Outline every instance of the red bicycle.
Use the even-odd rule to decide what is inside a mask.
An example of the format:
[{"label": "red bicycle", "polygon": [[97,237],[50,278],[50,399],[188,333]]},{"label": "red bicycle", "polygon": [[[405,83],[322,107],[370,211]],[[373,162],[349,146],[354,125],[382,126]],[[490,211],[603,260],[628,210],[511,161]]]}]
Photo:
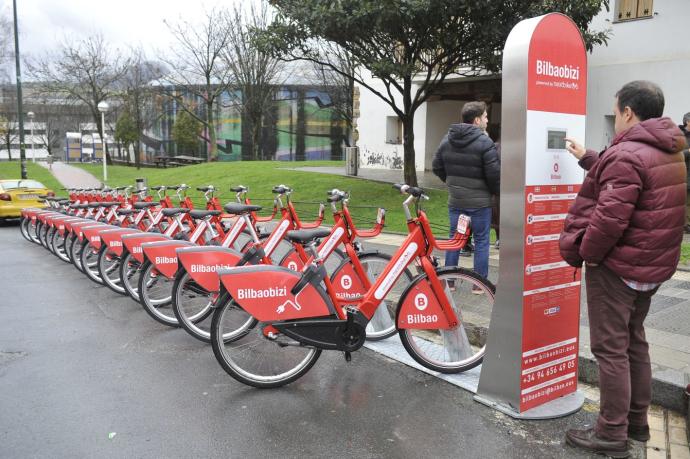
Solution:
[{"label": "red bicycle", "polygon": [[[401,192],[409,195],[403,205],[407,220],[409,234],[382,274],[366,292],[360,303],[344,308],[337,307],[338,299],[328,284],[322,284],[327,275],[315,246],[315,239],[324,235],[320,230],[291,231],[288,239],[305,245],[314,258],[300,273],[276,266],[249,266],[218,270],[221,282],[221,296],[215,306],[211,330],[211,341],[216,358],[227,373],[242,383],[259,388],[279,387],[298,379],[314,365],[322,350],[343,350],[347,359],[365,343],[367,325],[396,281],[410,264],[417,262],[421,270],[400,297],[396,313],[396,326],[405,349],[417,362],[430,369],[445,373],[461,372],[480,364],[484,355],[487,330],[493,304],[495,288],[490,282],[472,271],[457,267],[439,268],[432,254],[433,249],[456,250],[464,246],[469,238],[469,217],[459,218],[456,236],[448,241],[436,241],[426,215],[419,207],[420,200],[428,199],[422,189],[405,185],[395,185]],[[247,313],[252,317],[243,336],[231,342],[225,339],[226,330],[236,330],[246,319]],[[416,211],[413,218],[409,208],[413,203]],[[482,293],[472,294],[473,289]]]}]

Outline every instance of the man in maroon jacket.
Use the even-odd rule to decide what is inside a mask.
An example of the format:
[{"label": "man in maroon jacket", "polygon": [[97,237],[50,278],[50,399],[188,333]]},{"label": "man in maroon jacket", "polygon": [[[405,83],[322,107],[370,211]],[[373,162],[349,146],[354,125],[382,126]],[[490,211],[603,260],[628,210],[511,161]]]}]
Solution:
[{"label": "man in maroon jacket", "polygon": [[643,324],[653,296],[660,284],[672,276],[679,260],[684,224],[686,192],[686,173],[682,151],[686,143],[680,129],[668,118],[662,118],[664,99],[661,89],[652,82],[634,80],[618,91],[614,107],[616,135],[610,147],[599,155],[568,138],[568,149],[588,172],[581,189],[567,216],[560,240],[561,255],[572,266],[586,265],[586,283],[591,349],[598,362],[601,399],[599,416],[595,427],[583,430],[571,429],[566,434],[567,444],[614,457],[628,457],[627,438],[646,442],[649,438],[647,412],[651,399],[651,366]]}]

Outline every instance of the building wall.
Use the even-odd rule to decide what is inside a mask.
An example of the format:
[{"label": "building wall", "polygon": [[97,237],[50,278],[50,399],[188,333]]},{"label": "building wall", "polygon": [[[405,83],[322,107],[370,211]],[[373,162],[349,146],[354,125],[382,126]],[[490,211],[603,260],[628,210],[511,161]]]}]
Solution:
[{"label": "building wall", "polygon": [[[402,169],[404,153],[403,143],[386,143],[387,118],[397,116],[391,107],[376,95],[364,87],[358,85],[360,89],[360,108],[361,116],[358,121],[359,140],[356,144],[359,148],[359,166],[366,168],[391,169]],[[414,124],[415,144],[415,164],[416,170],[424,170],[425,159],[424,155],[427,139],[426,135],[427,103],[416,110]],[[383,94],[387,94],[383,84],[369,76],[366,80],[372,87]],[[402,106],[401,97],[397,97],[398,106]],[[413,92],[417,89],[413,85]]]},{"label": "building wall", "polygon": [[426,132],[425,136],[426,138],[425,150],[419,153],[425,156],[424,167],[427,170],[431,170],[433,157],[442,139],[448,132],[450,124],[460,123],[460,111],[465,102],[452,100],[450,101],[437,101],[427,103]]},{"label": "building wall", "polygon": [[627,82],[642,79],[650,80],[660,85],[665,95],[666,104],[665,113],[680,125],[683,114],[690,112],[690,47],[687,43],[687,31],[690,26],[690,2],[686,0],[656,0],[653,5],[655,14],[652,18],[621,22],[614,22],[616,1],[611,1],[611,12],[602,11],[592,22],[592,29],[611,28],[611,37],[607,46],[597,47],[589,57],[586,143],[589,148],[600,149],[606,146],[613,137],[613,123],[612,112],[616,91]]},{"label": "building wall", "polygon": [[[614,136],[612,110],[615,92],[627,82],[639,79],[648,79],[660,85],[665,94],[666,104],[665,114],[680,124],[684,113],[690,112],[690,49],[687,43],[686,32],[690,26],[690,0],[657,0],[653,2],[654,14],[652,18],[620,22],[614,22],[618,0],[611,0],[610,11],[603,10],[591,22],[591,30],[611,30],[608,46],[597,46],[589,56],[588,67],[588,94],[586,136],[585,142],[588,148],[601,149],[610,143]],[[360,103],[361,117],[358,121],[360,156],[360,166],[388,168],[402,157],[402,145],[385,144],[386,117],[395,115],[386,104],[365,88],[360,87]],[[416,170],[430,169],[433,154],[450,123],[458,121],[462,101],[436,101],[426,103],[418,110],[415,121]],[[490,124],[500,123],[500,104],[493,104],[490,114]],[[383,85],[369,79],[370,84],[386,93]]]}]

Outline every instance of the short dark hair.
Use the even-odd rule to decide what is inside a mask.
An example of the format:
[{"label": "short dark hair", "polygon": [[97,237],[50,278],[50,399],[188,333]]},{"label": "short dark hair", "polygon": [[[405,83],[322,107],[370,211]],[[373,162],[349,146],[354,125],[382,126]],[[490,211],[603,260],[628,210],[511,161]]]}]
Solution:
[{"label": "short dark hair", "polygon": [[485,102],[479,101],[475,101],[466,103],[462,108],[461,113],[461,119],[463,123],[473,124],[475,118],[480,117],[487,111],[487,107]]},{"label": "short dark hair", "polygon": [[662,117],[665,104],[663,92],[659,86],[649,81],[639,80],[625,84],[616,94],[618,109],[621,113],[627,105],[637,117],[642,121],[652,118]]},{"label": "short dark hair", "polygon": [[683,116],[683,125],[687,125],[688,122],[690,122],[690,111]]}]

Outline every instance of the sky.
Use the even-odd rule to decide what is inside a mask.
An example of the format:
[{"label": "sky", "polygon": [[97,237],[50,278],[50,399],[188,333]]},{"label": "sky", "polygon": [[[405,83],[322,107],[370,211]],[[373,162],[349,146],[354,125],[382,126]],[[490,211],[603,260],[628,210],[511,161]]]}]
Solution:
[{"label": "sky", "polygon": [[[247,3],[255,0],[98,0],[16,0],[20,35],[20,54],[25,55],[39,55],[45,51],[55,47],[66,37],[84,37],[101,33],[107,42],[114,47],[124,48],[142,45],[152,58],[155,50],[164,50],[173,43],[173,39],[163,21],[178,22],[182,18],[191,22],[202,21],[205,12],[216,6],[230,7],[241,2]],[[4,15],[12,18],[12,0],[0,0],[1,10]]]}]

